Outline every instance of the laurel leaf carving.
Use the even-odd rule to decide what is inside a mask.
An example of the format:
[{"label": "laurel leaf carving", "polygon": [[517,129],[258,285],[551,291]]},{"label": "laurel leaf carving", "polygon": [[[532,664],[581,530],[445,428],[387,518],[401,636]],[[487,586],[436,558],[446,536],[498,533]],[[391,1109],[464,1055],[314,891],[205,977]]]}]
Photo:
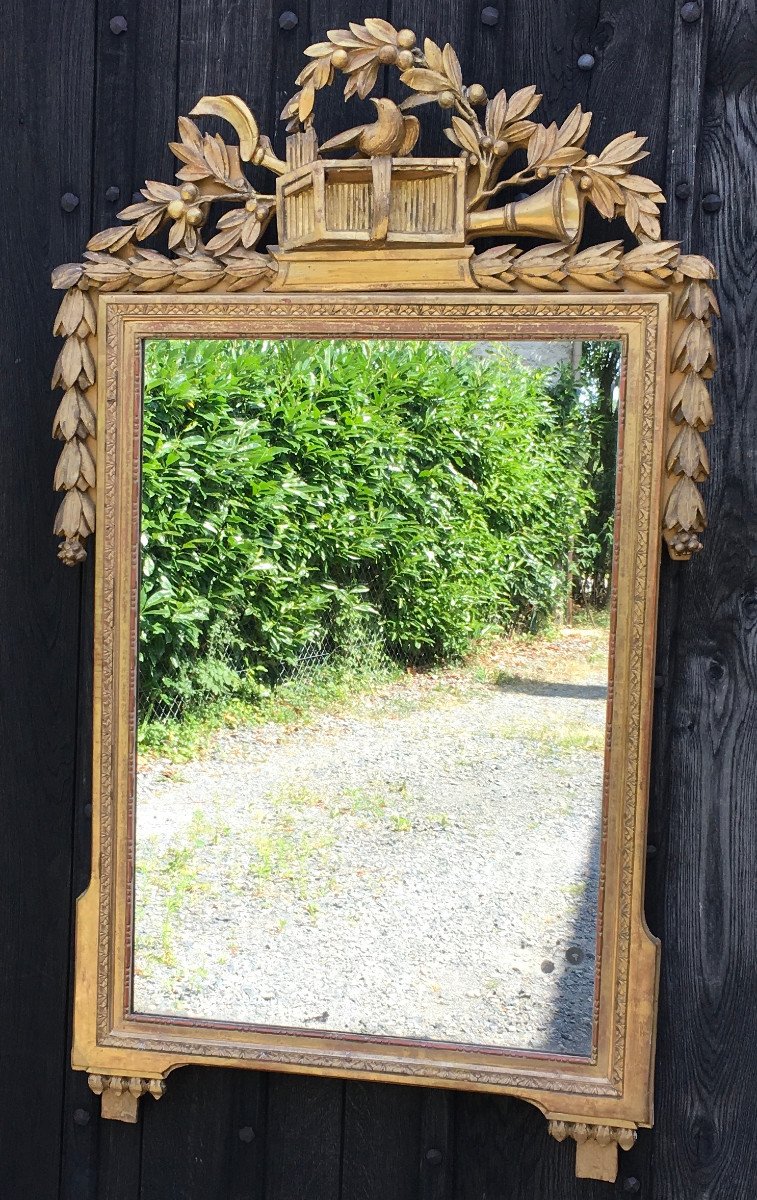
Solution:
[{"label": "laurel leaf carving", "polygon": [[688,476],[682,476],[675,485],[668,500],[665,513],[665,524],[668,529],[701,532],[706,524],[706,515],[702,498],[697,487]]},{"label": "laurel leaf carving", "polygon": [[709,475],[709,461],[706,449],[699,432],[686,423],[676,437],[668,453],[667,460],[667,469],[676,474],[684,474],[691,479],[702,481]]}]

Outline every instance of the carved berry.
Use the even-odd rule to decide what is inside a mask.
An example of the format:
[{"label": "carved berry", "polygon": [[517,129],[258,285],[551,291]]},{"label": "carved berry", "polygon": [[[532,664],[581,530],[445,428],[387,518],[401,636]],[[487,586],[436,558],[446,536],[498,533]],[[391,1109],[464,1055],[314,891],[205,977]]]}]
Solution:
[{"label": "carved berry", "polygon": [[401,49],[412,50],[416,43],[416,37],[412,30],[406,29],[399,30],[397,37],[397,44]]},{"label": "carved berry", "polygon": [[481,140],[481,147],[484,151],[488,151],[492,150],[494,144],[493,140],[490,136],[486,135]]},{"label": "carved berry", "polygon": [[387,44],[382,45],[378,53],[378,60],[385,65],[391,65],[395,63],[397,58],[397,50],[395,46]]},{"label": "carved berry", "polygon": [[177,220],[184,216],[186,211],[186,206],[183,200],[179,199],[175,199],[168,204],[167,213],[173,220]]},{"label": "carved berry", "polygon": [[255,209],[255,215],[258,221],[262,221],[266,218],[268,214],[268,210],[266,206],[260,203]]},{"label": "carved berry", "polygon": [[349,57],[346,50],[342,48],[336,48],[331,55],[331,61],[333,66],[338,69],[343,69],[347,64],[349,60]]},{"label": "carved berry", "polygon": [[180,189],[180,195],[183,201],[191,203],[196,200],[199,194],[199,190],[196,184],[190,182],[182,185]]},{"label": "carved berry", "polygon": [[193,206],[186,210],[186,220],[189,225],[193,227],[196,227],[202,224],[203,218],[203,214],[202,209],[198,206]]},{"label": "carved berry", "polygon": [[494,154],[498,157],[502,157],[508,152],[508,143],[504,140],[498,140],[494,142],[493,148]]},{"label": "carved berry", "polygon": [[397,66],[403,71],[412,68],[414,61],[413,53],[409,50],[405,49],[398,52],[397,57]]},{"label": "carved berry", "polygon": [[547,178],[549,174],[548,168],[545,166],[540,166],[537,170],[536,174],[538,179],[543,180]]},{"label": "carved berry", "polygon": [[467,97],[471,104],[475,106],[483,105],[487,100],[487,94],[483,86],[478,83],[473,83],[467,90]]},{"label": "carved berry", "polygon": [[455,96],[453,92],[449,91],[444,91],[439,94],[438,101],[439,105],[443,108],[448,109],[453,107],[455,103]]}]

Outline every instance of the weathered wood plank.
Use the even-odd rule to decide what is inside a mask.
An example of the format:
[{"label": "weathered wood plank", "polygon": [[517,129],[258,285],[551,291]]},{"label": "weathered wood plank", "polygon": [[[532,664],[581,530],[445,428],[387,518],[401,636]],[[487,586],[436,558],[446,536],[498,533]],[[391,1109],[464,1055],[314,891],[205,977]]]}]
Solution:
[{"label": "weathered wood plank", "polygon": [[453,1126],[452,1115],[455,1099],[444,1089],[429,1089],[424,1091],[421,1104],[419,1200],[451,1200],[453,1189]]},{"label": "weathered wood plank", "polygon": [[103,1121],[98,1119],[96,1128],[98,1137],[98,1181],[97,1200],[136,1200],[140,1193],[142,1125],[127,1125],[117,1122]]},{"label": "weathered wood plank", "polygon": [[265,1164],[267,1133],[267,1075],[261,1072],[239,1071],[234,1073],[234,1089],[233,1122],[229,1158],[228,1200],[263,1200],[265,1185]]},{"label": "weathered wood plank", "polygon": [[[718,421],[708,441],[715,468],[706,493],[711,525],[704,551],[679,578],[675,651],[672,657],[670,704],[663,717],[669,733],[667,787],[656,795],[652,822],[666,832],[655,862],[653,918],[663,940],[662,975],[652,1196],[745,1200],[754,1194],[757,1148],[750,1111],[753,1104],[757,1010],[749,999],[757,973],[757,925],[754,918],[757,829],[754,783],[757,772],[757,604],[757,547],[754,518],[757,502],[754,449],[757,438],[757,233],[752,197],[757,189],[757,108],[754,97],[757,32],[753,4],[716,2],[705,7],[709,20],[700,132],[683,158],[689,168],[697,151],[691,247],[715,261],[722,318],[715,331],[720,366],[712,387]],[[719,194],[723,205],[718,213],[703,212],[700,199],[710,192]]]},{"label": "weathered wood plank", "polygon": [[[89,233],[117,223],[115,214],[130,201],[133,192],[146,176],[170,178],[171,156],[166,144],[174,129],[178,0],[170,0],[157,7],[130,0],[117,13],[126,21],[126,30],[116,34],[110,26],[111,10],[99,10],[95,49],[97,66],[93,108],[95,121],[91,181],[92,200]],[[127,1128],[98,1121],[99,1101],[87,1093],[85,1076],[70,1071],[66,1083],[63,1158],[61,1177],[62,1200],[86,1200],[91,1195],[103,1200],[126,1200],[136,1195],[139,1187],[141,1128]],[[77,759],[73,870],[74,898],[87,886],[90,871],[93,588],[93,555],[82,570],[80,637]],[[77,1125],[69,1115],[81,1107],[94,1116],[86,1125]],[[119,190],[117,198],[105,194],[112,188]],[[84,1190],[83,1170],[90,1190]]]},{"label": "weathered wood plank", "polygon": [[[114,33],[110,25],[115,13],[106,5],[98,13],[98,62],[95,110],[95,156],[93,180],[93,231],[117,224],[116,213],[131,202],[132,193],[141,187],[145,177],[171,181],[176,164],[166,144],[176,136],[176,87],[178,64],[179,0],[163,0],[159,6],[139,0],[128,0],[117,5],[116,14],[128,22],[124,33]],[[117,188],[119,195],[111,200],[106,193]]]},{"label": "weathered wood plank", "polygon": [[[87,0],[32,1],[6,15],[0,94],[7,143],[2,165],[4,217],[0,234],[5,303],[0,357],[4,396],[0,408],[0,506],[10,546],[0,565],[0,728],[2,795],[0,865],[0,1189],[5,1195],[53,1200],[59,1193],[61,1125],[72,1118],[63,1108],[66,1044],[73,793],[75,752],[79,578],[60,570],[51,533],[56,503],[48,488],[58,451],[49,441],[53,405],[48,386],[52,358],[50,328],[58,302],[49,289],[49,272],[56,263],[77,254],[88,228],[91,159],[94,13]],[[80,197],[80,205],[70,214],[61,208],[61,195],[70,191]]]},{"label": "weathered wood plank", "polygon": [[[178,103],[180,113],[187,114],[201,96],[231,93],[241,95],[257,114],[261,129],[273,130],[273,98],[270,87],[273,67],[278,52],[277,35],[280,31],[276,9],[266,5],[243,5],[234,0],[221,0],[211,6],[203,0],[184,0],[181,7],[178,79]],[[225,136],[231,134],[226,125]]]},{"label": "weathered wood plank", "polygon": [[[707,20],[684,21],[678,13],[673,22],[669,93],[668,135],[666,143],[667,167],[665,174],[665,193],[668,199],[664,225],[666,236],[680,240],[688,250],[691,237],[692,220],[697,202],[697,150],[701,129],[701,110],[707,39]],[[676,188],[681,188],[681,195],[676,195]]]},{"label": "weathered wood plank", "polygon": [[414,1087],[369,1083],[347,1083],[344,1118],[344,1143],[341,1200],[380,1200],[389,1195],[395,1200],[414,1200],[418,1196],[421,1159],[421,1108],[423,1093]]},{"label": "weathered wood plank", "polygon": [[185,1067],[172,1074],[164,1097],[157,1103],[147,1096],[142,1102],[142,1156],[139,1200],[186,1200],[190,1197],[200,1197],[204,1200],[228,1200],[231,1138],[237,1135],[233,1119],[233,1073],[201,1067]]},{"label": "weathered wood plank", "polygon": [[302,1077],[286,1074],[270,1075],[268,1100],[265,1185],[265,1200],[320,1200],[340,1196],[341,1160],[341,1144],[344,1108],[344,1084],[338,1080],[308,1076]]}]

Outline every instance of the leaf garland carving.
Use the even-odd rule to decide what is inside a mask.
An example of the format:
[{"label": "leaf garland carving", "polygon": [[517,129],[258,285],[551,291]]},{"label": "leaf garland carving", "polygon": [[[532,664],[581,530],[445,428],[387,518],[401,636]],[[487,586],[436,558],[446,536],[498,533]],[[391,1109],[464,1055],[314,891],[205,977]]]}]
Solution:
[{"label": "leaf garland carving", "polygon": [[[320,154],[313,126],[316,93],[345,74],[345,98],[370,96],[383,66],[395,67],[410,94],[400,105],[404,112],[434,102],[450,114],[446,134],[466,164],[466,214],[480,212],[502,190],[571,174],[582,203],[589,201],[607,220],[622,215],[639,244],[627,252],[619,240],[579,249],[578,240],[541,244],[525,251],[510,242],[471,257],[472,281],[486,290],[550,292],[670,289],[674,295],[675,339],[670,367],[674,384],[669,411],[676,428],[666,465],[674,482],[665,508],[665,538],[674,557],[689,557],[697,548],[706,517],[697,485],[707,477],[710,468],[701,435],[712,425],[713,413],[706,385],[716,366],[710,323],[719,310],[709,281],[715,273],[706,258],[681,255],[677,243],[660,240],[659,208],[665,198],[656,183],[631,171],[646,156],[645,139],[632,132],[613,139],[598,155],[584,150],[592,118],[578,104],[560,124],[543,125],[531,119],[542,98],[533,85],[489,98],[482,84],[466,85],[455,49],[426,38],[420,46],[414,32],[376,17],[335,30],[305,51],[307,62],[297,78],[298,90],[281,113],[289,131],[310,130],[309,153]],[[205,96],[191,113],[226,119],[239,137],[239,145],[230,144],[219,134],[203,134],[191,117],[179,117],[177,140],[168,144],[179,161],[175,184],[147,180],[137,200],[117,214],[121,223],[91,237],[81,263],[64,264],[53,273],[53,287],[66,290],[53,330],[65,340],[53,373],[53,386],[63,392],[54,420],[53,435],[64,443],[54,482],[64,495],[54,522],[62,561],[73,564],[86,557],[82,543],[94,529],[95,365],[92,348],[96,331],[95,293],[129,289],[137,293],[259,290],[270,285],[277,271],[277,261],[256,248],[276,212],[277,195],[261,192],[248,180],[243,163],[282,175],[291,168],[276,155],[245,102],[236,96]],[[202,234],[214,202],[230,204],[205,242]],[[165,234],[167,253],[141,245],[159,233]],[[516,171],[503,177],[504,166],[515,153],[523,160]]]},{"label": "leaf garland carving", "polygon": [[667,500],[664,516],[664,536],[673,558],[686,559],[701,548],[700,534],[706,525],[706,510],[697,484],[707,479],[710,473],[709,457],[701,435],[712,426],[714,417],[706,381],[712,377],[715,367],[715,353],[711,331],[712,318],[719,314],[717,300],[706,280],[714,277],[714,269],[707,259],[694,255],[680,255],[677,262],[677,279],[681,279],[675,293],[673,310],[679,332],[674,341],[670,366],[673,382],[670,410],[673,421],[680,427],[668,451],[666,467],[674,482]]}]

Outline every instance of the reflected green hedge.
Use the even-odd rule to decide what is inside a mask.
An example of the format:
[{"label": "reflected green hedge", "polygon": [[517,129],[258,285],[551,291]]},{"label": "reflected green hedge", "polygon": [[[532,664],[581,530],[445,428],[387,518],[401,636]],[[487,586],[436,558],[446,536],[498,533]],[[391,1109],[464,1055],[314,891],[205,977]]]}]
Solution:
[{"label": "reflected green hedge", "polygon": [[567,544],[579,531],[586,503],[580,448],[581,423],[550,398],[544,378],[498,347],[482,353],[463,343],[213,341],[148,342],[145,353],[141,639],[142,708],[241,686],[229,668],[230,654],[252,693],[259,682],[274,679],[327,630],[337,648],[349,651],[357,629],[371,628],[393,657],[422,664],[458,656],[487,627],[534,626],[553,614],[565,588]]}]

